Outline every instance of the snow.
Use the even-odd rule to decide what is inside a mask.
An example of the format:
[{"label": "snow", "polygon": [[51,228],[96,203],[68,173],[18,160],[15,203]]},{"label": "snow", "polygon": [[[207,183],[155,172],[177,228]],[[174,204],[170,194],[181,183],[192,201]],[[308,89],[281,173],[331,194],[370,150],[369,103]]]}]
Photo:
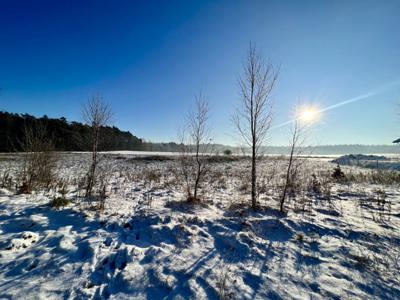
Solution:
[{"label": "snow", "polygon": [[354,166],[372,169],[389,170],[400,170],[400,162],[398,157],[390,157],[374,155],[351,154],[349,155],[345,155],[335,159],[331,161],[340,165]]},{"label": "snow", "polygon": [[[85,171],[88,157],[84,154],[65,154],[58,172],[59,177],[70,183],[67,197],[72,203],[57,210],[48,205],[54,195],[46,190],[28,195],[16,195],[12,190],[0,189],[0,299],[281,299],[366,299],[373,298],[400,299],[400,231],[400,189],[398,185],[348,184],[333,183],[330,199],[306,193],[311,209],[299,210],[297,202],[289,201],[286,215],[277,212],[278,203],[274,200],[279,193],[277,184],[267,186],[268,193],[261,197],[262,208],[255,213],[247,208],[248,196],[238,188],[248,167],[246,160],[213,163],[211,168],[216,175],[211,178],[203,204],[186,204],[178,183],[173,184],[168,170],[177,166],[174,160],[158,161],[130,160],[131,155],[107,154],[102,162],[109,181],[105,212],[101,214],[90,208],[77,192],[75,186]],[[314,173],[330,171],[335,165],[323,159],[308,159],[309,168]],[[274,166],[281,170],[282,162],[277,159],[262,167],[269,171]],[[161,174],[159,180],[150,180],[145,176],[150,171]],[[0,160],[0,170],[14,167]],[[386,198],[382,205],[378,197],[383,190]]]}]

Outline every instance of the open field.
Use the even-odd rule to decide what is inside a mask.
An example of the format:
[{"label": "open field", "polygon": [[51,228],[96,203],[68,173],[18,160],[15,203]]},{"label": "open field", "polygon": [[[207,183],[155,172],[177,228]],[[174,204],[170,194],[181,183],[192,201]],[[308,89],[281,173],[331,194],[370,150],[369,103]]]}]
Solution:
[{"label": "open field", "polygon": [[[186,201],[182,183],[176,173],[179,163],[175,155],[165,156],[161,153],[139,156],[133,153],[103,153],[100,165],[102,182],[105,187],[105,209],[99,212],[97,198],[83,198],[82,185],[91,157],[85,153],[60,153],[54,180],[48,188],[34,191],[30,194],[17,194],[18,170],[21,163],[21,155],[1,154],[0,162],[0,299],[98,299],[102,298],[129,299],[367,299],[375,298],[394,299],[400,298],[400,180],[397,171],[374,170],[353,166],[341,168],[347,178],[339,181],[331,177],[335,165],[327,158],[303,158],[296,184],[289,195],[283,214],[278,211],[286,163],[285,156],[269,157],[260,161],[259,209],[255,212],[249,209],[250,162],[244,157],[221,156],[208,158],[210,169],[202,186],[200,202],[190,203]],[[50,205],[58,196],[66,199],[65,203],[56,207]]]}]

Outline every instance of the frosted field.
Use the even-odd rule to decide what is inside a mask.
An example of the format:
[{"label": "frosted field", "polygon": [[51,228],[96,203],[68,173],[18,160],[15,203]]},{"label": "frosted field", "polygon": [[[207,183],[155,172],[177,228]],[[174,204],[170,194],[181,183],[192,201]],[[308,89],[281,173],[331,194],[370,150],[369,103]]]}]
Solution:
[{"label": "frosted field", "polygon": [[[335,166],[326,158],[304,158],[298,185],[286,206],[287,214],[283,215],[277,211],[285,160],[281,157],[275,157],[260,163],[260,211],[252,212],[249,208],[249,161],[238,158],[219,158],[210,162],[211,170],[204,184],[202,204],[186,203],[181,184],[175,175],[178,164],[176,157],[148,157],[130,153],[103,154],[101,165],[107,185],[106,210],[101,214],[95,209],[96,203],[84,200],[80,189],[88,164],[89,154],[69,154],[63,153],[57,169],[57,180],[52,188],[30,194],[16,195],[13,185],[0,188],[0,299],[309,299],[400,299],[400,185],[373,170],[355,167],[342,167],[343,172],[352,180],[338,183],[329,176]],[[20,156],[5,154],[0,156],[0,178],[8,172],[15,179]],[[49,206],[50,201],[59,194],[60,186],[66,186],[68,205],[57,209]],[[310,188],[313,173],[321,184],[321,191],[317,193]]]}]

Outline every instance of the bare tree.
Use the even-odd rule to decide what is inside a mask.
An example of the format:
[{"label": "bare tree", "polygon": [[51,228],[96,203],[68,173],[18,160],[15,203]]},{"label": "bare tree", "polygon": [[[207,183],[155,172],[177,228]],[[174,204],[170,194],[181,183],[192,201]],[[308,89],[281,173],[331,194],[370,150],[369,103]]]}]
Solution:
[{"label": "bare tree", "polygon": [[283,212],[284,207],[284,203],[286,198],[289,187],[294,186],[295,174],[294,170],[297,170],[296,162],[300,154],[299,150],[302,145],[303,147],[304,140],[303,135],[303,131],[304,127],[300,124],[298,120],[295,120],[292,130],[290,141],[290,151],[287,169],[286,170],[285,181],[282,195],[280,201],[280,211]]},{"label": "bare tree", "polygon": [[110,106],[106,103],[105,103],[100,95],[96,95],[89,99],[83,108],[83,118],[87,125],[91,126],[91,137],[92,159],[90,167],[87,176],[86,189],[85,196],[87,197],[92,195],[93,188],[95,184],[95,178],[96,170],[98,163],[98,148],[100,137],[100,131],[101,127],[108,125],[111,121],[112,115],[112,111]]},{"label": "bare tree", "polygon": [[251,198],[253,211],[257,208],[257,161],[261,154],[261,148],[264,142],[272,120],[272,112],[271,93],[276,83],[278,75],[278,71],[270,62],[266,62],[258,53],[256,47],[250,44],[244,68],[243,74],[238,81],[240,93],[241,104],[233,117],[234,124],[245,143],[251,148]]},{"label": "bare tree", "polygon": [[209,111],[209,106],[201,92],[195,99],[195,110],[190,112],[187,117],[187,122],[186,127],[181,134],[180,138],[181,142],[180,158],[181,174],[185,182],[187,197],[187,199],[197,201],[198,199],[198,193],[203,179],[208,169],[207,166],[207,157],[205,154],[209,153],[211,148],[210,137],[210,132],[208,127]]},{"label": "bare tree", "polygon": [[53,141],[48,137],[46,128],[42,123],[30,126],[24,126],[24,138],[21,144],[21,147],[24,152],[23,156],[23,160],[19,174],[22,182],[20,189],[20,193],[30,193],[35,188],[48,188],[54,180],[54,172],[56,165],[57,156],[55,155]]},{"label": "bare tree", "polygon": [[284,203],[289,192],[294,194],[296,189],[299,185],[299,177],[302,165],[307,161],[300,157],[304,153],[305,149],[311,150],[311,147],[304,147],[308,136],[307,130],[312,124],[318,120],[319,116],[319,110],[310,106],[305,106],[300,103],[298,103],[295,108],[293,124],[291,131],[289,146],[290,150],[283,189],[282,195],[280,201],[280,211],[283,212],[284,208]]}]

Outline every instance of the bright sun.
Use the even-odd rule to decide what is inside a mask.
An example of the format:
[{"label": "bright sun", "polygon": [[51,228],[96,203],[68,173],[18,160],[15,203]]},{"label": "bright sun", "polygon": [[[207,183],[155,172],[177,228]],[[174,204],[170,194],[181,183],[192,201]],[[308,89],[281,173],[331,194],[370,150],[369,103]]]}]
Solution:
[{"label": "bright sun", "polygon": [[299,108],[297,114],[299,120],[304,123],[309,124],[315,123],[315,122],[319,120],[320,116],[320,112],[318,109],[318,108],[311,106],[303,106]]}]

